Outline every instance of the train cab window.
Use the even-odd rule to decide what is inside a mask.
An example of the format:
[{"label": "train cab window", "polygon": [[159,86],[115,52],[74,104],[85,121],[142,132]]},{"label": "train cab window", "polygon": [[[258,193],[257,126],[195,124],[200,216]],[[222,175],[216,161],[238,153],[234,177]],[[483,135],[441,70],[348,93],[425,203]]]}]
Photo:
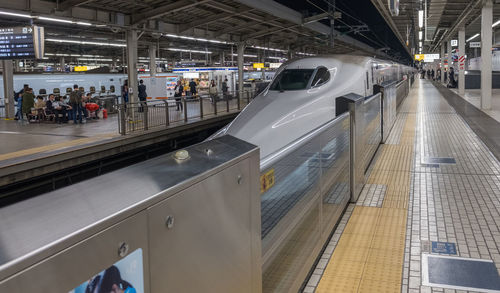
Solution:
[{"label": "train cab window", "polygon": [[115,92],[115,87],[116,86],[112,85],[110,87],[110,92],[113,93]]},{"label": "train cab window", "polygon": [[103,85],[101,85],[101,93],[105,93],[106,91],[105,86]]},{"label": "train cab window", "polygon": [[306,89],[312,76],[314,72],[314,69],[286,69],[279,73],[278,75],[274,80],[270,87],[270,90],[284,91],[291,90],[301,90]]},{"label": "train cab window", "polygon": [[330,78],[330,73],[328,69],[324,67],[319,67],[311,84],[311,87],[317,87],[322,85],[327,82]]}]

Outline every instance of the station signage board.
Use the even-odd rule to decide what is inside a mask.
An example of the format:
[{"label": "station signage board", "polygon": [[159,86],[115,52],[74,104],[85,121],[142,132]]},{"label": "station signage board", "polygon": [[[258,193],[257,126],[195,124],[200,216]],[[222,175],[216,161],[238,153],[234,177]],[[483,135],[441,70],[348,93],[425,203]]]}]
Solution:
[{"label": "station signage board", "polygon": [[470,48],[480,48],[481,46],[481,42],[470,42],[469,45]]},{"label": "station signage board", "polygon": [[253,63],[253,68],[265,68],[264,63]]},{"label": "station signage board", "polygon": [[0,59],[4,60],[19,59],[42,59],[44,52],[44,28],[36,26],[26,26],[22,27],[0,28]]},{"label": "station signage board", "polygon": [[458,46],[458,40],[451,40],[451,46],[454,47]]},{"label": "station signage board", "polygon": [[440,58],[440,55],[438,54],[415,54],[415,56],[414,56],[416,61],[433,62],[435,60]]},{"label": "station signage board", "polygon": [[275,68],[279,68],[283,63],[269,63],[269,68],[273,68],[273,69]]},{"label": "station signage board", "polygon": [[423,54],[416,54],[415,53],[414,58],[416,61],[420,61],[424,60],[424,56],[426,55]]}]

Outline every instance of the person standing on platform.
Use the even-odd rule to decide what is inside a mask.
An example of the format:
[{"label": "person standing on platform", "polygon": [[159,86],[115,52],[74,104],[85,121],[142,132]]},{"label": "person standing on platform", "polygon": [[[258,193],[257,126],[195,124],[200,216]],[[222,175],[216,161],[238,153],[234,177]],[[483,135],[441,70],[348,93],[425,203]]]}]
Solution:
[{"label": "person standing on platform", "polygon": [[191,79],[190,84],[189,82],[190,91],[192,98],[195,98],[197,93],[196,86],[197,88],[197,85],[195,81],[193,80],[195,79]]},{"label": "person standing on platform", "polygon": [[177,84],[174,89],[174,96],[176,103],[177,108],[176,111],[183,110],[183,106],[181,100],[183,91],[183,87],[180,80],[179,81],[178,79]]},{"label": "person standing on platform", "polygon": [[83,114],[82,107],[82,94],[79,90],[78,85],[75,84],[73,87],[74,90],[71,92],[70,97],[70,103],[72,110],[73,114],[73,118],[74,124],[78,124],[77,119],[79,120],[80,124],[83,124],[82,118]]},{"label": "person standing on platform", "polygon": [[34,106],[34,102],[35,97],[33,94],[33,89],[31,88],[27,88],[27,89],[22,95],[22,107],[21,120],[25,119],[24,118],[23,115],[26,114],[27,118],[31,111],[31,110]]},{"label": "person standing on platform", "polygon": [[16,103],[17,101],[17,109],[15,115],[15,120],[18,120],[22,118],[22,96],[25,91],[29,88],[29,86],[28,84],[24,84],[22,89],[18,92],[16,93],[14,99]]},{"label": "person standing on platform", "polygon": [[228,86],[228,81],[226,77],[225,79],[222,83],[222,88],[223,96],[224,98],[228,98],[228,91],[229,87]]},{"label": "person standing on platform", "polygon": [[210,84],[209,87],[209,93],[212,104],[215,104],[217,101],[217,87],[214,80],[212,79]]},{"label": "person standing on platform", "polygon": [[143,80],[140,80],[138,88],[138,97],[141,103],[141,105],[139,109],[139,112],[143,112],[144,111],[143,107],[146,106],[147,93],[146,92],[146,87],[144,84]]},{"label": "person standing on platform", "polygon": [[126,104],[129,101],[128,96],[128,80],[125,80],[123,86],[121,87],[122,101],[122,102]]},{"label": "person standing on platform", "polygon": [[433,68],[431,71],[431,79],[434,80],[435,72]]}]

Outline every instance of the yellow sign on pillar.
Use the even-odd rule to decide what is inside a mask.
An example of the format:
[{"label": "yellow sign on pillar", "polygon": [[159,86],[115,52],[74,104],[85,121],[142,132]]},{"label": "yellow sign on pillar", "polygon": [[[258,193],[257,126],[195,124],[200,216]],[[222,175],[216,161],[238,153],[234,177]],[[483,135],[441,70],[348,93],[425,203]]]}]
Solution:
[{"label": "yellow sign on pillar", "polygon": [[425,56],[425,54],[416,54],[415,53],[414,58],[416,61],[420,61],[424,60]]},{"label": "yellow sign on pillar", "polygon": [[253,63],[253,68],[264,68],[264,63]]}]

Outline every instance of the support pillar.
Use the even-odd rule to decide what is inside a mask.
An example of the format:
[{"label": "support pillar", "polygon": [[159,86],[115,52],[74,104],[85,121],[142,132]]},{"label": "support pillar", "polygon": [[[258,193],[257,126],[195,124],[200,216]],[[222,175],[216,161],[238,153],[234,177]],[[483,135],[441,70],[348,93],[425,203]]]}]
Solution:
[{"label": "support pillar", "polygon": [[63,55],[61,58],[60,56],[60,63],[59,61],[61,70],[63,73],[65,70],[65,59]]},{"label": "support pillar", "polygon": [[480,104],[482,109],[487,110],[491,109],[492,89],[492,54],[491,50],[492,46],[492,33],[493,5],[492,0],[484,0],[481,15],[481,100]]},{"label": "support pillar", "polygon": [[461,26],[459,29],[458,36],[458,65],[459,73],[458,86],[460,96],[465,94],[465,26]]},{"label": "support pillar", "polygon": [[137,47],[138,39],[136,30],[128,30],[126,34],[127,48],[127,72],[128,76],[129,98],[129,103],[135,103],[138,101],[137,94],[138,79],[137,76],[137,59],[138,61],[137,52]]},{"label": "support pillar", "polygon": [[445,65],[444,67],[445,59],[445,45],[444,41],[441,45],[441,73],[440,80],[441,78],[441,83],[444,83],[444,78],[446,73],[445,70]]},{"label": "support pillar", "polygon": [[448,84],[449,82],[449,75],[450,69],[452,66],[452,49],[451,40],[452,39],[448,40],[447,45],[448,57],[447,55],[448,68],[447,75],[448,73],[447,80]]},{"label": "support pillar", "polygon": [[243,73],[244,57],[244,53],[246,45],[244,42],[240,42],[237,46],[237,54],[238,74],[238,84],[239,100],[241,101],[243,98],[243,93],[244,95],[243,88],[244,90],[243,83]]},{"label": "support pillar", "polygon": [[149,62],[150,72],[150,76],[155,78],[157,69],[156,62],[156,55],[157,49],[156,45],[150,45],[149,50],[150,64]]},{"label": "support pillar", "polygon": [[5,114],[6,118],[13,119],[15,114],[14,95],[13,67],[13,63],[12,60],[2,60],[2,65],[3,71],[2,69],[3,86],[4,92],[3,94],[4,98],[5,110]]}]

